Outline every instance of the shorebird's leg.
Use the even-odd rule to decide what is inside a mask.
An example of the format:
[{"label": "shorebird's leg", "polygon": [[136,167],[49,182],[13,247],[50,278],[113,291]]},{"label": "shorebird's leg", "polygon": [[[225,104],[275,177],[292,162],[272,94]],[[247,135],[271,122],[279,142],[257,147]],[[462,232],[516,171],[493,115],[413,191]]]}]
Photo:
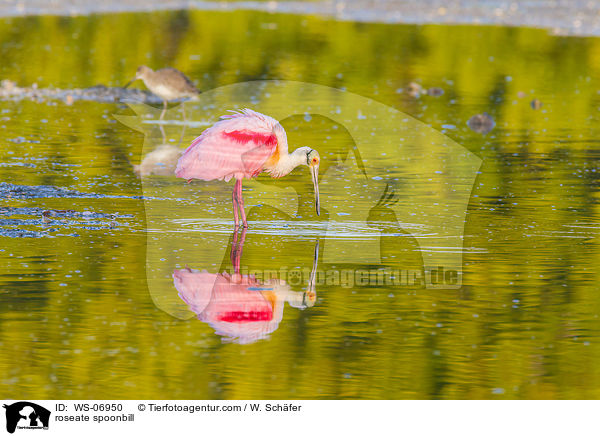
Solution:
[{"label": "shorebird's leg", "polygon": [[239,184],[238,191],[238,202],[240,210],[242,220],[244,229],[248,229],[248,225],[244,208],[244,203],[242,191],[242,179],[238,180]]},{"label": "shorebird's leg", "polygon": [[159,118],[161,120],[163,120],[167,110],[167,101],[165,100],[163,100],[163,109]]},{"label": "shorebird's leg", "polygon": [[181,105],[183,117],[183,127],[181,133],[180,139],[178,145],[179,146],[182,142],[185,134],[186,124],[186,114],[184,104],[183,102]]},{"label": "shorebird's leg", "polygon": [[166,135],[164,128],[162,124],[160,124],[159,127],[159,129],[161,133],[162,139],[162,143],[163,145],[166,144],[167,140]]},{"label": "shorebird's leg", "polygon": [[237,199],[238,186],[239,180],[236,180],[236,182],[234,188],[232,192],[232,202],[233,206],[234,218],[235,231],[237,232],[238,226],[239,226],[238,207],[238,197]]}]

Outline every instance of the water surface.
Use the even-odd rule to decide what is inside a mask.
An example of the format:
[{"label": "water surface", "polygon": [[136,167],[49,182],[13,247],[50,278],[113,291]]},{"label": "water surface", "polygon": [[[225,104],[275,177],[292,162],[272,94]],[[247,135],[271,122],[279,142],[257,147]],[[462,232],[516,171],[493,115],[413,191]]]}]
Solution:
[{"label": "water surface", "polygon": [[[77,17],[38,17],[3,19],[0,25],[0,76],[24,86],[83,88],[101,84],[118,87],[128,81],[139,64],[176,67],[186,72],[203,91],[252,80],[293,80],[343,89],[406,113],[443,133],[482,161],[467,207],[462,248],[462,286],[457,289],[430,289],[417,281],[398,284],[321,281],[314,306],[302,309],[285,303],[281,322],[266,338],[243,344],[223,340],[211,325],[196,318],[177,295],[171,274],[186,267],[215,274],[232,271],[231,185],[215,182],[186,184],[170,176],[154,175],[141,179],[133,169],[147,153],[148,137],[113,116],[136,116],[128,105],[91,102],[0,101],[0,230],[0,396],[14,398],[221,398],[599,398],[598,266],[599,108],[600,40],[550,36],[546,31],[496,27],[416,26],[339,22],[316,17],[240,11],[223,13],[198,11]],[[399,217],[390,206],[422,204],[427,180],[416,179],[412,190],[402,188],[411,175],[427,172],[427,166],[412,168],[398,164],[393,195],[374,205],[365,221],[338,214],[332,207],[346,201],[341,193],[330,192],[326,218],[315,218],[308,171],[299,169],[285,182],[258,181],[246,195],[268,195],[280,183],[297,195],[276,197],[276,208],[253,201],[247,213],[255,223],[247,232],[240,261],[243,274],[252,270],[299,271],[297,280],[289,277],[290,292],[305,293],[317,239],[321,241],[321,270],[422,270],[427,251],[456,251],[456,245],[420,243],[440,230],[422,220]],[[300,113],[283,121],[291,144],[315,146],[325,159],[353,159],[350,130],[323,116]],[[381,262],[373,265],[325,262],[328,241],[321,223],[336,214],[334,237],[358,245],[380,235]],[[166,127],[167,145],[181,148],[203,129],[202,125],[189,125],[179,146],[181,126],[173,122]],[[487,111],[496,127],[484,136],[466,126],[471,116]],[[412,96],[406,91],[411,81],[445,90],[442,96]],[[220,108],[189,107],[195,123],[209,121]],[[148,254],[166,267],[147,272]],[[433,194],[444,194],[445,176],[430,172],[440,182]],[[364,177],[357,171],[346,177],[353,183]],[[149,123],[153,138],[160,138],[156,123]],[[543,105],[533,110],[530,102],[537,97]],[[167,221],[178,239],[163,230]],[[180,305],[170,312],[163,310],[174,301]],[[194,206],[209,212],[195,216]],[[158,282],[165,293],[152,292]],[[42,211],[53,211],[44,223]]]}]

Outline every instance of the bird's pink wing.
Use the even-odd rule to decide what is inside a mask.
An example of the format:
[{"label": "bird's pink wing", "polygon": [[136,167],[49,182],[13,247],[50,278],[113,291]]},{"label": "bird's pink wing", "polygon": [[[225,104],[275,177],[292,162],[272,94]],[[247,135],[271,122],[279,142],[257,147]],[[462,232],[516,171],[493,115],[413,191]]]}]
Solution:
[{"label": "bird's pink wing", "polygon": [[240,178],[250,178],[259,174],[268,158],[277,150],[277,137],[273,129],[279,123],[270,117],[247,109],[241,112],[222,117],[222,120],[206,130],[197,138],[191,144],[179,159],[175,173],[177,177],[186,179],[215,180],[229,180],[233,177]]},{"label": "bird's pink wing", "polygon": [[198,319],[211,325],[215,330],[216,334],[227,337],[235,342],[244,343],[250,343],[265,338],[277,328],[281,319],[273,320],[273,305],[256,289],[264,286],[253,277],[246,275],[231,277],[225,272],[216,281],[211,300]]},{"label": "bird's pink wing", "polygon": [[220,276],[217,274],[212,274],[205,271],[200,272],[189,268],[178,270],[173,271],[174,284],[180,297],[190,308],[194,312],[199,315],[205,310],[211,299],[216,280]]}]

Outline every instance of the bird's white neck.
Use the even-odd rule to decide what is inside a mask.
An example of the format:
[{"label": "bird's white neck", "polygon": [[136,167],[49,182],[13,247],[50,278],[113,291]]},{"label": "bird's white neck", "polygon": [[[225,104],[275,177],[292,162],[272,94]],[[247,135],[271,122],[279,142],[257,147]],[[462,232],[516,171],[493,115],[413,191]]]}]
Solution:
[{"label": "bird's white neck", "polygon": [[308,147],[301,147],[288,154],[282,154],[277,162],[270,168],[265,168],[271,175],[271,176],[276,178],[285,176],[298,166],[307,164],[307,153]]}]

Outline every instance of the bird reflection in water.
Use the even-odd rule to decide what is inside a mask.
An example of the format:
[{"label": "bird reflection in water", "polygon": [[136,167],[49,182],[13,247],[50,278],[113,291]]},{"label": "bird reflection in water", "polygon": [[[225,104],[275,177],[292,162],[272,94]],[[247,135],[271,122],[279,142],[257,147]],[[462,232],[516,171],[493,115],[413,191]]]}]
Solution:
[{"label": "bird reflection in water", "polygon": [[177,162],[183,152],[184,151],[177,146],[171,144],[163,143],[150,152],[145,155],[139,165],[134,165],[134,172],[140,177],[145,177],[153,175],[162,176],[174,176],[174,172]]},{"label": "bird reflection in water", "polygon": [[240,263],[246,232],[245,228],[238,243],[238,232],[234,233],[231,256],[234,273],[211,273],[192,269],[188,267],[173,271],[174,284],[180,297],[197,316],[199,320],[209,324],[217,334],[223,336],[223,341],[244,344],[252,343],[266,338],[277,329],[283,317],[285,301],[294,308],[303,309],[313,306],[316,300],[315,281],[319,247],[318,240],[315,246],[313,265],[306,292],[292,291],[290,285],[282,279],[269,279],[260,281],[251,275],[240,275]]}]

